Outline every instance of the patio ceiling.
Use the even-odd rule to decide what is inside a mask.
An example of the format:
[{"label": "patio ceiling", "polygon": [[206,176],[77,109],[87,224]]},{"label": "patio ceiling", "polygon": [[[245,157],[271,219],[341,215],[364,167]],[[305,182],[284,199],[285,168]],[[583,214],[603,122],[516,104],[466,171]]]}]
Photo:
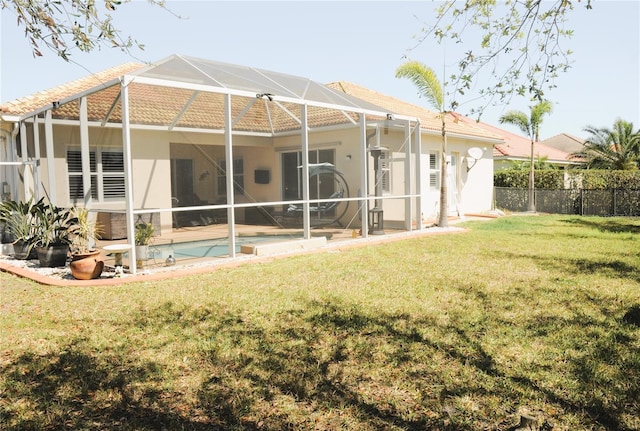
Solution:
[{"label": "patio ceiling", "polygon": [[227,94],[231,94],[232,131],[269,135],[281,134],[299,130],[301,123],[301,105],[307,105],[307,118],[309,129],[358,124],[360,114],[365,113],[369,120],[380,120],[392,113],[376,105],[333,89],[309,79],[260,69],[177,55],[175,55],[148,66],[140,66],[131,71],[115,75],[100,85],[65,95],[53,103],[54,94],[47,105],[23,114],[21,120],[53,107],[53,118],[61,120],[78,120],[78,105],[80,97],[87,96],[88,120],[104,125],[121,123],[120,84],[124,81],[128,85],[130,122],[132,127],[171,130],[181,130],[224,131],[224,101]]}]

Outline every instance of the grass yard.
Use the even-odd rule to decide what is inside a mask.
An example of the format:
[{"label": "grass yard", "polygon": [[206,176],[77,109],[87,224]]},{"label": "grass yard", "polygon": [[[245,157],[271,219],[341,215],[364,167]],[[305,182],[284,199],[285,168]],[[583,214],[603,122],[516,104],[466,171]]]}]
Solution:
[{"label": "grass yard", "polygon": [[540,430],[640,430],[640,219],[586,218],[567,216],[526,216],[465,223],[468,232],[409,239],[382,245],[294,257],[225,269],[177,280],[99,288],[47,287],[0,273],[0,422],[3,430],[341,430],[507,430],[519,423],[521,414],[536,418]]}]

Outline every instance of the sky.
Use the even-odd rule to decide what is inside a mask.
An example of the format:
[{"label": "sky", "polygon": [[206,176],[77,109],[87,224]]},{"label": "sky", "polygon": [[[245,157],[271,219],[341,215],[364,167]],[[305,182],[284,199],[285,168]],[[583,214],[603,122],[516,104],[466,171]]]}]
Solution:
[{"label": "sky", "polygon": [[[456,62],[456,50],[466,47],[439,46],[429,41],[414,48],[425,22],[432,22],[439,1],[231,1],[167,1],[169,12],[140,0],[120,5],[114,16],[114,25],[146,46],[143,51],[135,50],[130,54],[106,47],[88,54],[74,50],[68,63],[49,51],[35,58],[21,28],[16,26],[16,17],[6,10],[1,10],[0,101],[8,102],[129,61],[153,62],[175,54],[180,54],[275,71],[305,77],[321,83],[348,81],[415,104],[430,108],[426,100],[418,96],[416,88],[409,80],[395,78],[395,71],[406,55],[437,70],[453,69]],[[564,132],[586,138],[585,126],[611,128],[618,118],[633,122],[636,129],[640,128],[640,0],[593,0],[593,10],[587,10],[581,2],[570,13],[569,26],[575,33],[567,44],[573,52],[571,69],[556,80],[557,88],[546,94],[553,103],[553,113],[545,118],[540,129],[540,138],[545,139]],[[481,120],[499,127],[499,116],[514,109],[528,112],[532,102],[518,97],[506,105],[486,108]],[[466,114],[477,105],[461,100],[460,113]],[[518,132],[513,126],[503,125],[506,130]]]}]

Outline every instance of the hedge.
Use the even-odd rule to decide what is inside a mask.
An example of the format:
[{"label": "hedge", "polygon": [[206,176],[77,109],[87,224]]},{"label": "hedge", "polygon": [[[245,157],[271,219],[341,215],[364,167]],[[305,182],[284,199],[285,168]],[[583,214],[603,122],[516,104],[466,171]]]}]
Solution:
[{"label": "hedge", "polygon": [[[640,190],[640,170],[572,170],[568,171],[556,170],[535,170],[535,188],[547,190],[576,189],[589,189],[593,190],[616,189]],[[502,170],[494,173],[494,187],[528,188],[529,171]],[[565,173],[567,177],[567,183],[565,187]]]}]

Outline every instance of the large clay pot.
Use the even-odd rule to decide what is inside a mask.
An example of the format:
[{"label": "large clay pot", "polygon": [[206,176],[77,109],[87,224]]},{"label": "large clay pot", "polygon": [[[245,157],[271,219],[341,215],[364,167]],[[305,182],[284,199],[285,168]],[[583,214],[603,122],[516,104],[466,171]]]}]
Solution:
[{"label": "large clay pot", "polygon": [[36,247],[36,251],[38,258],[41,267],[61,267],[66,266],[67,256],[69,249],[69,245],[54,245],[56,246],[40,247]]},{"label": "large clay pot", "polygon": [[90,252],[81,254],[73,254],[70,264],[70,269],[72,274],[75,279],[83,280],[87,280],[99,278],[104,268],[104,263],[99,250],[94,250]]}]

